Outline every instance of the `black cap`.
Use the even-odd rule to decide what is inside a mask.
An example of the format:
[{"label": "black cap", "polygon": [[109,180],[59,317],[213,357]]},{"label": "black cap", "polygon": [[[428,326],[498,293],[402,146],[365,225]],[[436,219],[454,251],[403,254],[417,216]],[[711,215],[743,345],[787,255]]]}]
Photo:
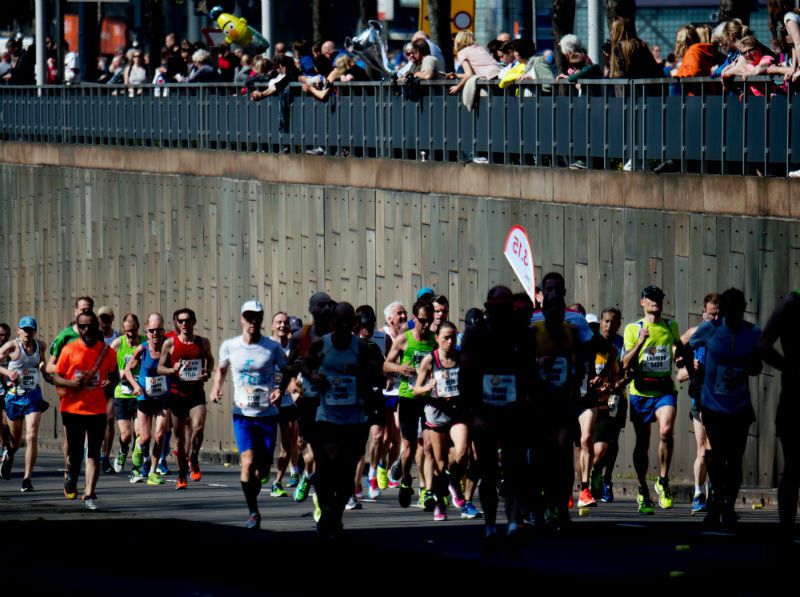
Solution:
[{"label": "black cap", "polygon": [[662,301],[665,296],[664,292],[658,287],[654,285],[651,285],[644,288],[641,293],[641,297],[650,299],[656,301]]}]

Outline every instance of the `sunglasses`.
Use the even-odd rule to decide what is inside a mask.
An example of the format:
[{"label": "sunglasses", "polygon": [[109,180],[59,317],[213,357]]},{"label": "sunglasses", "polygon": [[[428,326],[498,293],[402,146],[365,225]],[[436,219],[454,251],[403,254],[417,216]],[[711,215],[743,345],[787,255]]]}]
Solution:
[{"label": "sunglasses", "polygon": [[80,330],[84,330],[91,329],[93,326],[93,324],[77,324],[78,329]]},{"label": "sunglasses", "polygon": [[418,316],[417,320],[421,325],[425,325],[431,323],[432,319],[428,318],[419,318]]},{"label": "sunglasses", "polygon": [[189,318],[186,318],[182,319],[177,319],[177,323],[183,325],[187,324],[192,323],[192,320]]},{"label": "sunglasses", "polygon": [[159,334],[164,332],[165,331],[164,328],[160,327],[159,328],[149,329],[147,329],[147,332],[151,334]]}]

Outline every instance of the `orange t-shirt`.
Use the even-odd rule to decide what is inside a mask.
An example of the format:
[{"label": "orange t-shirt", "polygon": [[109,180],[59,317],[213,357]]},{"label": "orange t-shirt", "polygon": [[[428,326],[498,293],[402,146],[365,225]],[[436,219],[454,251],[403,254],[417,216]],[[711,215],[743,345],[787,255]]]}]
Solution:
[{"label": "orange t-shirt", "polygon": [[[60,406],[61,412],[86,415],[106,414],[106,401],[105,392],[101,384],[108,379],[110,373],[117,370],[116,352],[109,347],[93,379],[80,389],[74,388],[66,388],[61,398]],[[93,368],[104,346],[104,342],[97,342],[91,347],[86,346],[82,340],[77,340],[65,346],[58,358],[56,369],[57,374],[65,379],[72,380],[78,379]]]}]

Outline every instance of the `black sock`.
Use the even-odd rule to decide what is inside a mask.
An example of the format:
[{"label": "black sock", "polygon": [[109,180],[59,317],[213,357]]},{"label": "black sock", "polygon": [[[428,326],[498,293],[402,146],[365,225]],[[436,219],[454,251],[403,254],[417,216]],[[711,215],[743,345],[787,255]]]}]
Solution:
[{"label": "black sock", "polygon": [[662,485],[667,485],[669,481],[667,477],[659,477],[659,480]]},{"label": "black sock", "polygon": [[120,443],[120,452],[125,455],[127,455],[129,450],[130,442],[125,442],[124,444],[121,440]]},{"label": "black sock", "polygon": [[258,513],[257,498],[261,489],[261,485],[260,481],[256,479],[257,480],[243,481],[241,483],[249,511],[252,513]]},{"label": "black sock", "polygon": [[580,485],[581,491],[582,491],[589,488],[589,483],[587,482],[581,482]]}]

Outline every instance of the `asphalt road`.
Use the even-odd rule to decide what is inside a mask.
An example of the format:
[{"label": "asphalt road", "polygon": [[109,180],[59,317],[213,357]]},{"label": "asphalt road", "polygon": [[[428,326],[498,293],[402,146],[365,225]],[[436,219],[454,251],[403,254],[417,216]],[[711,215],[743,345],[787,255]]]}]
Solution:
[{"label": "asphalt road", "polygon": [[709,587],[724,589],[726,594],[771,594],[790,581],[787,591],[796,592],[800,543],[778,538],[776,508],[742,509],[738,534],[706,533],[698,517],[692,518],[687,502],[649,517],[637,514],[633,499],[621,497],[612,504],[601,504],[582,516],[574,509],[571,529],[559,536],[543,536],[530,527],[521,560],[481,557],[483,521],[461,520],[452,508],[449,521],[433,523],[432,515],[414,507],[404,510],[397,503],[395,490],[344,515],[346,538],[333,545],[320,545],[314,531],[311,499],[299,505],[291,498],[271,498],[266,490],[261,494],[262,531],[243,530],[247,514],[238,478],[238,466],[204,465],[202,480],[176,492],[174,474],[164,486],[131,485],[126,474],[101,476],[97,489],[99,511],[83,512],[80,502],[64,499],[60,456],[42,455],[34,475],[35,493],[20,493],[20,461],[11,481],[0,481],[0,558],[4,591],[13,588],[36,594],[85,595],[163,595],[340,594],[346,591],[391,594],[461,589],[474,593],[527,592],[543,590],[561,593],[588,590],[594,595],[634,590],[660,594]]}]

